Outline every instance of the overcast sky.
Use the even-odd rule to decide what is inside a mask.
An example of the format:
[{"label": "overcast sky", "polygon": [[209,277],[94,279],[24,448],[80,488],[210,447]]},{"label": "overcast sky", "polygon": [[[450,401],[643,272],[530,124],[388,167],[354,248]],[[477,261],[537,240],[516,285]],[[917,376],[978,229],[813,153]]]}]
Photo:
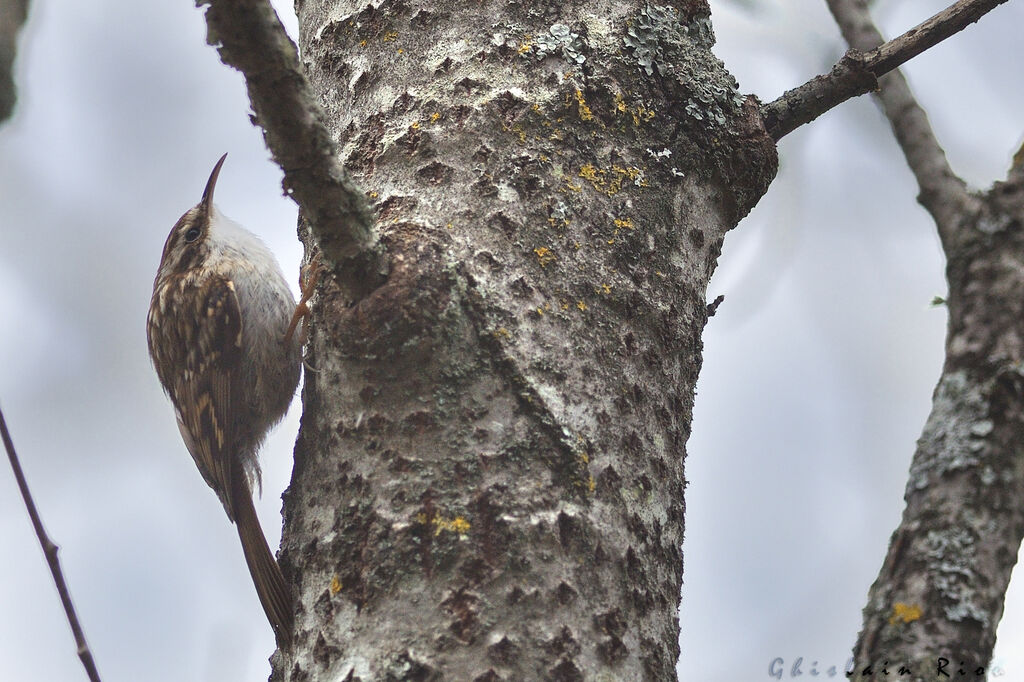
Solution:
[{"label": "overcast sky", "polygon": [[[214,160],[230,152],[216,192],[220,209],[265,238],[295,283],[301,251],[295,236],[295,207],[280,194],[280,177],[249,118],[242,77],[222,65],[206,42],[202,15],[187,0],[60,2],[35,1],[20,44],[18,110],[0,132],[0,398],[45,522],[55,541],[104,680],[227,682],[266,679],[274,640],[251,585],[234,530],[184,448],[146,354],[145,315],[163,240],[179,214],[198,200]],[[900,515],[907,470],[941,365],[946,312],[927,303],[946,291],[934,225],[915,201],[916,189],[882,116],[867,98],[849,103],[782,140],[779,176],[754,212],[729,236],[708,296],[727,296],[704,335],[705,355],[689,447],[681,679],[720,682],[767,679],[771,659],[843,666],[860,624],[860,611]],[[1024,9],[1018,1],[910,63],[909,77],[958,173],[978,188],[1003,177],[1024,132],[1024,70],[1018,49]],[[45,682],[84,679],[59,603],[9,471],[0,468],[0,679]],[[827,69],[844,50],[822,0],[712,0],[717,52],[747,91],[767,100]],[[280,493],[288,482],[298,404],[263,449],[265,492],[258,509],[272,544],[280,537]],[[1012,585],[995,658],[1008,679],[1024,679],[1024,585]],[[883,0],[875,4],[884,32],[893,36],[945,6],[945,1]],[[290,2],[275,3],[294,35]]]}]

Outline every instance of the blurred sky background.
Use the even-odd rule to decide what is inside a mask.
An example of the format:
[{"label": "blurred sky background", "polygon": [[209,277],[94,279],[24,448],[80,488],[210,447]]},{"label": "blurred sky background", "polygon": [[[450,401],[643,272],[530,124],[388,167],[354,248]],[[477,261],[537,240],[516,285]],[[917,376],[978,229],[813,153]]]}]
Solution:
[{"label": "blurred sky background", "polygon": [[[216,192],[220,209],[265,238],[295,284],[302,250],[295,237],[295,206],[280,193],[280,175],[252,125],[241,75],[223,66],[206,42],[203,15],[186,0],[61,2],[33,0],[18,57],[19,104],[0,136],[0,399],[47,529],[57,543],[74,598],[104,681],[230,682],[267,679],[273,638],[251,584],[234,530],[186,452],[147,356],[144,320],[165,234],[183,211],[197,201],[216,158],[230,152]],[[708,297],[727,296],[704,334],[705,355],[689,452],[680,675],[683,681],[738,682],[767,679],[770,660],[804,658],[803,672],[844,665],[860,624],[861,609],[899,517],[908,467],[941,365],[946,313],[928,302],[946,291],[934,225],[915,201],[916,188],[883,118],[871,100],[861,97],[786,137],[780,145],[780,173],[764,199],[728,238]],[[1003,177],[1024,133],[1024,66],[1018,48],[1024,5],[1009,2],[968,30],[910,62],[906,72],[957,172],[978,188]],[[0,680],[21,682],[85,680],[58,600],[7,464],[0,468]],[[822,0],[712,0],[717,52],[747,92],[769,100],[828,68],[845,49]],[[263,449],[264,496],[257,506],[272,545],[280,536],[280,493],[287,484],[299,409],[297,404]],[[1012,584],[993,664],[1007,679],[1024,680],[1024,580]],[[896,35],[947,5],[945,0],[879,0],[874,14],[888,36]],[[274,3],[293,36],[297,30],[289,3]]]}]

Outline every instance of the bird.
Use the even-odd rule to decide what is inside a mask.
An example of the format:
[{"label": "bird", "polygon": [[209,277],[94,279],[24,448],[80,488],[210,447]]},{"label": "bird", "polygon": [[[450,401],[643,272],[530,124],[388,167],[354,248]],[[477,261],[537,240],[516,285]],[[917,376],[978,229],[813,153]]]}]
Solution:
[{"label": "bird", "polygon": [[154,284],[147,320],[147,346],[160,383],[173,405],[181,437],[206,483],[214,490],[238,533],[246,562],[263,608],[281,647],[290,644],[294,616],[291,590],[264,536],[253,502],[253,488],[262,484],[257,453],[269,430],[284,417],[298,385],[302,364],[302,338],[293,332],[309,297],[304,285],[302,302],[297,305],[275,257],[257,236],[222,214],[213,202],[214,190],[227,153],[215,163],[200,201],[180,217],[166,239]]}]

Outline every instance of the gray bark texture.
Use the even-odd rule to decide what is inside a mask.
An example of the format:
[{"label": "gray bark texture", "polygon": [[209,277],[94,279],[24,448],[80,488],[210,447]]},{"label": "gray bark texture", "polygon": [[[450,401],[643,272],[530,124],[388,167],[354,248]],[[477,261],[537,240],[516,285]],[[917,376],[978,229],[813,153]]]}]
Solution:
[{"label": "gray bark texture", "polygon": [[914,454],[905,495],[906,507],[864,611],[864,625],[853,652],[859,679],[890,679],[881,672],[905,667],[913,673],[902,680],[938,680],[939,658],[947,660],[945,671],[953,679],[959,669],[974,679],[989,667],[1007,589],[1024,532],[1024,452],[1024,301],[1020,292],[1024,290],[1024,175],[1011,176],[984,194],[972,195],[971,207],[955,226],[958,248],[947,255],[949,325],[944,368],[933,398],[933,407]]},{"label": "gray bark texture", "polygon": [[[944,368],[933,396],[933,407],[915,451],[905,494],[906,506],[864,610],[864,624],[854,649],[855,679],[981,679],[990,662],[1007,589],[1024,533],[1024,299],[1024,150],[1018,151],[1006,180],[983,192],[971,191],[950,167],[924,113],[899,72],[881,78],[878,99],[920,187],[919,201],[934,218],[947,261],[949,323]],[[883,40],[869,17],[866,0],[827,0],[850,47],[868,51]]]},{"label": "gray bark texture", "polygon": [[4,121],[12,114],[16,99],[16,87],[13,76],[13,66],[17,50],[17,40],[20,29],[27,18],[28,0],[0,0],[0,122]]},{"label": "gray bark texture", "polygon": [[757,101],[740,96],[734,80],[710,51],[713,39],[706,0],[659,6],[629,1],[507,3],[299,0],[300,54],[348,170],[369,195],[388,262],[385,283],[355,302],[327,275],[315,300],[295,470],[286,498],[281,564],[297,589],[295,648],[275,655],[273,680],[674,680],[678,652],[677,612],[682,578],[684,460],[707,311],[705,292],[724,236],[764,193],[778,166],[774,144],[759,120]]}]

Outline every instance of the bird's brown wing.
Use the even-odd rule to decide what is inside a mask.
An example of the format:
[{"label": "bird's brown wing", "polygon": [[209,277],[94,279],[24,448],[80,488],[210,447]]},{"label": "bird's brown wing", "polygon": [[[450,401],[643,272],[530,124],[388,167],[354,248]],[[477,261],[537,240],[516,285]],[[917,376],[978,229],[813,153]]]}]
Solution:
[{"label": "bird's brown wing", "polygon": [[[181,434],[203,477],[218,495],[230,519],[236,523],[246,560],[262,605],[281,643],[286,644],[291,640],[292,616],[291,593],[261,529],[252,500],[248,479],[238,459],[238,426],[231,416],[240,407],[232,402],[246,399],[239,386],[239,365],[241,361],[242,323],[234,285],[228,278],[215,277],[199,283],[184,277],[164,285],[178,289],[156,293],[152,302],[159,314],[151,313],[148,330],[150,349],[161,382],[168,391],[176,409]],[[191,325],[171,325],[163,320],[194,320]]]},{"label": "bird's brown wing", "polygon": [[231,417],[236,407],[234,402],[243,399],[237,386],[241,353],[242,323],[238,302],[232,281],[222,277],[212,277],[197,283],[186,277],[165,285],[181,289],[163,298],[169,306],[178,306],[178,310],[167,310],[160,316],[162,320],[190,320],[191,324],[179,325],[164,323],[155,329],[150,325],[150,347],[161,382],[167,389],[174,404],[182,437],[204,479],[218,495],[230,517],[234,520],[234,469],[238,467],[236,423]]}]

